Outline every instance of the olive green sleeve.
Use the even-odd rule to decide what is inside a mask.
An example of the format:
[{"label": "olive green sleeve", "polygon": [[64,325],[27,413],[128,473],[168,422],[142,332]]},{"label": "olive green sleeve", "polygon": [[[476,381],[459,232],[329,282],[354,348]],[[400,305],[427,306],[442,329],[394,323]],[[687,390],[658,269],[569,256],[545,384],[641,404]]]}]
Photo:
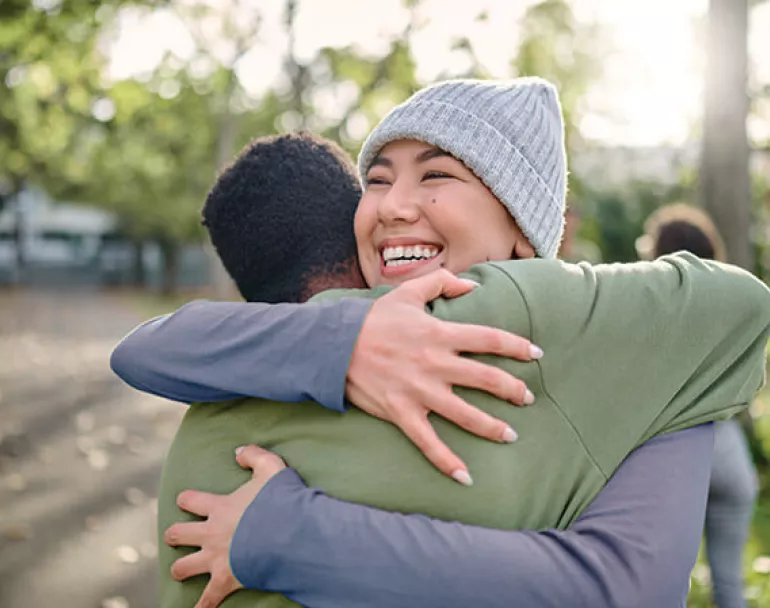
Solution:
[{"label": "olive green sleeve", "polygon": [[591,266],[586,264],[570,265],[555,261],[524,261],[496,264],[519,287],[531,324],[531,339],[546,350],[540,364],[543,390],[562,410],[601,469],[610,474],[634,447],[656,434],[681,429],[707,421],[729,417],[746,406],[763,381],[770,314],[770,290],[753,276],[733,266],[703,261],[688,254],[677,254],[654,262]]}]

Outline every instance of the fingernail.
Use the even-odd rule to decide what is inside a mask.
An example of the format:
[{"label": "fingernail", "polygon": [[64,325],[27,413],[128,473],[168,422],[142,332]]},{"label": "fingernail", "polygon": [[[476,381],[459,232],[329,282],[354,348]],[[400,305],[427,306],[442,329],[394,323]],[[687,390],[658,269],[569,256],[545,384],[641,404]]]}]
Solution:
[{"label": "fingernail", "polygon": [[238,446],[240,447],[235,448],[235,452],[236,456],[240,455],[245,448],[245,446]]},{"label": "fingernail", "polygon": [[530,355],[532,359],[538,359],[542,357],[544,353],[542,349],[538,346],[533,344],[530,344],[529,351],[530,349]]},{"label": "fingernail", "polygon": [[471,279],[463,278],[461,280],[469,284],[475,288],[475,287],[479,287],[480,285],[481,284],[476,281]]},{"label": "fingernail", "polygon": [[465,486],[473,486],[473,481],[468,471],[458,469],[452,473],[452,478],[456,480],[459,483]]},{"label": "fingernail", "polygon": [[511,443],[515,442],[518,438],[518,436],[514,429],[510,427],[506,427],[503,432],[502,437],[503,442],[507,443]]},{"label": "fingernail", "polygon": [[535,397],[531,390],[527,389],[524,398],[524,403],[525,405],[529,405],[533,403],[535,401]]}]

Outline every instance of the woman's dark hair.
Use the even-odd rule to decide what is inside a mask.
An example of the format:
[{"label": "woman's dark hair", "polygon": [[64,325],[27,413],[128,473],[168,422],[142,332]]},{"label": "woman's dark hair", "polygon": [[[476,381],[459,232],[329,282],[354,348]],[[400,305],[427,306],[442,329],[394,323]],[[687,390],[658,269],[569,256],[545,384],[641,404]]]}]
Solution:
[{"label": "woman's dark hair", "polygon": [[660,208],[649,217],[645,224],[645,234],[643,238],[648,242],[649,256],[656,257],[680,251],[688,251],[701,258],[722,261],[726,259],[725,247],[721,237],[715,225],[709,216],[699,208],[684,204],[675,204]]}]

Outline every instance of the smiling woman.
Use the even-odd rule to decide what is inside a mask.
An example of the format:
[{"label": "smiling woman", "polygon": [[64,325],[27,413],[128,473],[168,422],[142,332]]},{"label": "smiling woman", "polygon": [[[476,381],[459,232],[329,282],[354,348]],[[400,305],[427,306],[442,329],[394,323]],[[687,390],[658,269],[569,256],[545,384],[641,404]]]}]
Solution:
[{"label": "smiling woman", "polygon": [[358,162],[365,189],[356,214],[355,229],[362,272],[369,285],[397,284],[443,267],[457,274],[478,263],[539,256],[554,257],[563,231],[563,208],[566,186],[566,167],[561,111],[554,87],[539,78],[505,81],[453,80],[423,89],[387,115],[365,142]]}]

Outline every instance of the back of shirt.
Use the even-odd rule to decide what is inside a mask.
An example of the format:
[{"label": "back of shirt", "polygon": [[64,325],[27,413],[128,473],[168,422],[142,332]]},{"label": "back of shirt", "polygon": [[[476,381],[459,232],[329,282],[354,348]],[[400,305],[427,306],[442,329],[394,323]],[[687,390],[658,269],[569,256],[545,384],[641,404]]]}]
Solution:
[{"label": "back of shirt", "polygon": [[[763,348],[770,316],[768,290],[747,274],[685,258],[657,267],[648,263],[627,271],[622,267],[578,267],[540,260],[482,265],[470,274],[482,286],[460,299],[434,302],[433,313],[444,319],[496,326],[530,338],[544,348],[546,355],[539,361],[526,363],[480,356],[522,379],[536,395],[536,404],[521,409],[479,392],[457,389],[470,402],[511,424],[521,438],[514,445],[496,444],[474,437],[441,419],[432,420],[440,436],[465,460],[474,475],[474,486],[465,488],[437,473],[397,428],[353,409],[342,416],[311,403],[288,404],[245,400],[192,406],[182,423],[166,463],[159,501],[159,529],[190,517],[174,507],[176,493],[191,488],[226,494],[249,478],[234,461],[233,449],[253,442],[280,454],[308,482],[341,499],[406,513],[421,512],[442,519],[505,529],[566,528],[591,501],[626,454],[650,435],[728,415],[759,386],[763,365]],[[160,545],[162,606],[193,607],[206,580],[182,584],[171,581],[167,569],[185,551]],[[292,606],[282,597],[243,590],[226,601],[225,606]],[[703,310],[688,321],[685,309],[697,308],[704,295]],[[649,302],[668,306],[651,315]],[[291,542],[292,530],[286,530],[286,542]],[[680,290],[683,279],[690,291]]]}]

